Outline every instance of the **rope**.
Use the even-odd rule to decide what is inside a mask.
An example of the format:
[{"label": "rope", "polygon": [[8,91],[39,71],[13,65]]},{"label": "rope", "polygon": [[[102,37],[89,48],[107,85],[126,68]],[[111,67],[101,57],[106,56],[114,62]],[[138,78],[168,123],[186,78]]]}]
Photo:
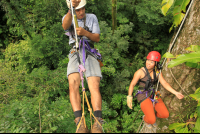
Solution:
[{"label": "rope", "polygon": [[139,130],[144,120],[143,119],[136,133],[138,133]]},{"label": "rope", "polygon": [[[83,52],[82,55],[79,50],[79,55],[81,63],[80,62],[79,69],[81,71],[79,71],[82,82],[83,99],[83,108],[82,108],[83,110],[82,117],[78,125],[77,126],[77,132],[80,127],[80,125],[83,118],[84,120],[84,124],[86,128],[85,120],[84,111],[84,97],[85,97],[88,108],[88,111],[90,111],[90,116],[91,126],[91,130],[92,128],[92,115],[93,117],[97,122],[100,126],[101,127],[102,127],[103,132],[104,132],[103,128],[101,124],[98,120],[94,115],[92,112],[92,108],[90,106],[85,90],[84,86],[84,82],[83,73],[86,77],[85,72],[86,71],[83,65],[85,65],[85,60],[84,62],[86,54],[87,53]],[[85,46],[85,42],[83,42],[83,48],[81,49],[85,49],[84,46],[85,48],[84,44]],[[81,48],[81,42],[80,40],[79,48]],[[87,83],[88,83],[88,82],[86,79]]]},{"label": "rope", "polygon": [[70,1],[71,8],[72,12],[73,20],[74,24],[73,22],[75,35],[76,43],[76,52],[78,48],[78,41],[76,29],[75,19],[76,15],[73,14],[77,14],[76,13],[72,5],[72,1]]},{"label": "rope", "polygon": [[[93,117],[102,128],[103,129],[102,125],[101,124],[98,120],[94,115],[92,112],[92,110],[89,103],[87,96],[85,91],[83,91],[83,103],[84,101],[84,95],[87,103],[88,109],[89,112],[90,110],[90,113],[91,127],[92,130],[92,115]],[[84,102],[83,105],[83,110],[81,119],[78,125],[77,124],[77,128],[76,133],[80,127],[81,121],[84,120],[85,129],[86,127],[85,118],[84,113]],[[85,88],[82,89],[85,90]]]}]

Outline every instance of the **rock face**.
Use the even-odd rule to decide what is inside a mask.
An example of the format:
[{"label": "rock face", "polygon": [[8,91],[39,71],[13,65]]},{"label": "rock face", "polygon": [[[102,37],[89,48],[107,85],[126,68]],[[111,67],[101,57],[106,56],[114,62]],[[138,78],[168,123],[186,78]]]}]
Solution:
[{"label": "rock face", "polygon": [[[183,122],[187,120],[186,116],[190,113],[195,110],[195,106],[197,105],[196,101],[192,100],[191,98],[186,96],[194,93],[196,89],[200,87],[200,69],[196,69],[188,67],[183,64],[171,68],[171,73],[169,68],[167,68],[168,62],[166,62],[163,68],[162,72],[165,79],[174,89],[182,93],[185,97],[185,99],[180,100],[174,95],[162,87],[162,85],[158,85],[161,92],[162,98],[168,109],[171,116],[167,119],[158,119],[157,122],[159,125],[159,129],[158,127],[157,132],[171,132],[168,128],[169,124],[177,122]],[[189,51],[184,50],[191,45],[200,45],[200,0],[195,0],[192,6],[183,26],[177,38],[173,48],[171,52],[173,55],[177,55],[185,53],[189,53]],[[173,42],[173,38],[172,37],[171,43]],[[179,84],[175,81],[176,78]],[[172,74],[173,74],[175,78],[173,78]],[[175,31],[174,38],[176,33]],[[179,86],[180,83],[181,87]]]}]

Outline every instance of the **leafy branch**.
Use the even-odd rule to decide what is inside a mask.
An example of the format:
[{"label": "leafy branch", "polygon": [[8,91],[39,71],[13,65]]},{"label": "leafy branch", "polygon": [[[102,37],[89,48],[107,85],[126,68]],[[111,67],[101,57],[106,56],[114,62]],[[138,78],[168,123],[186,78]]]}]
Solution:
[{"label": "leafy branch", "polygon": [[189,4],[190,0],[163,0],[162,3],[162,8],[161,10],[164,16],[165,14],[165,17],[168,11],[172,6],[174,7],[173,11],[172,15],[173,13],[173,18],[174,20],[172,25],[169,31],[170,33],[171,31],[174,26],[177,27],[178,27],[178,26],[181,22],[183,19],[185,15],[186,10],[186,6]]}]

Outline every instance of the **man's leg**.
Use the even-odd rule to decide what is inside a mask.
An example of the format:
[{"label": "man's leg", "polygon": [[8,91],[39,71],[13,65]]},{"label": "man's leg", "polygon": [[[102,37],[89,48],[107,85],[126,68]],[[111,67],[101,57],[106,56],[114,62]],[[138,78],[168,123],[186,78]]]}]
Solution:
[{"label": "man's leg", "polygon": [[[87,78],[88,82],[89,89],[91,94],[91,101],[94,113],[94,115],[97,119],[98,121],[98,122],[95,119],[95,121],[92,127],[91,133],[103,133],[102,126],[103,121],[102,117],[102,113],[101,109],[102,105],[102,100],[99,88],[100,81],[100,77],[98,77],[92,76],[94,77],[89,77]],[[98,123],[99,122],[101,125],[101,127]]]},{"label": "man's leg", "polygon": [[70,101],[72,106],[72,108],[74,112],[77,111],[81,110],[81,99],[79,91],[80,79],[80,74],[78,73],[73,73],[68,76],[69,88]]},{"label": "man's leg", "polygon": [[79,91],[80,79],[80,74],[78,73],[73,73],[68,76],[69,88],[70,101],[72,106],[73,112],[74,110],[75,120],[74,120],[77,126],[79,123],[80,122],[81,124],[78,130],[77,129],[77,133],[88,133],[89,131],[87,127],[85,128],[84,122],[86,121],[82,120],[81,123],[80,120],[82,115],[81,104],[81,99]]},{"label": "man's leg", "polygon": [[98,111],[100,110],[101,112],[102,100],[99,88],[100,81],[100,77],[89,77],[87,78],[88,82],[88,86],[91,94],[91,101],[93,109],[93,111]]}]

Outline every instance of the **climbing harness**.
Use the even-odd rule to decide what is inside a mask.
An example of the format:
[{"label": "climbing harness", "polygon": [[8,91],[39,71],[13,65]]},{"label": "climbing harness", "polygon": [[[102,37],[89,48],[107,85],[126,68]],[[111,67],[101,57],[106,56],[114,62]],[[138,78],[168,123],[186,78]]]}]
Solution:
[{"label": "climbing harness", "polygon": [[[146,80],[148,81],[142,81],[141,79],[136,83],[139,84],[139,82],[145,83],[145,88],[141,87],[139,87],[139,89],[136,94],[135,97],[139,94],[147,93],[146,94],[146,98],[144,98],[144,99],[140,101],[140,103],[147,98],[150,96],[150,100],[153,102],[157,102],[155,98],[154,100],[154,97],[155,93],[154,86],[157,81],[157,79],[156,79],[159,74],[158,72],[157,74],[157,70],[156,72],[154,68],[153,73],[153,75],[154,79],[152,83],[152,80],[148,71],[146,67],[144,67],[147,74],[148,79]],[[149,92],[149,96],[148,95]]]},{"label": "climbing harness", "polygon": [[[90,111],[91,128],[92,130],[92,116],[102,128],[103,132],[104,131],[102,126],[100,122],[98,120],[94,115],[92,112],[92,108],[91,108],[85,91],[84,84],[84,77],[86,69],[84,68],[86,59],[86,52],[90,54],[95,57],[97,58],[95,59],[102,61],[101,54],[95,49],[91,49],[89,43],[83,38],[80,39],[79,46],[78,44],[78,40],[77,36],[76,29],[78,26],[77,19],[75,13],[76,15],[74,8],[72,6],[72,2],[70,1],[71,8],[72,12],[73,20],[74,23],[73,23],[75,35],[75,39],[76,45],[72,48],[76,50],[72,50],[71,53],[76,53],[78,62],[79,62],[79,71],[82,83],[80,84],[82,85],[83,99],[82,116],[77,126],[76,133],[80,127],[81,123],[81,121],[84,121],[84,125],[86,129],[85,117],[84,108],[84,98],[85,98],[87,103],[88,109],[88,111]],[[84,24],[84,28],[88,28],[85,25],[85,21]],[[81,47],[82,49],[82,56],[81,53]],[[85,17],[86,19],[86,16]],[[83,58],[80,58],[81,57]]]}]

